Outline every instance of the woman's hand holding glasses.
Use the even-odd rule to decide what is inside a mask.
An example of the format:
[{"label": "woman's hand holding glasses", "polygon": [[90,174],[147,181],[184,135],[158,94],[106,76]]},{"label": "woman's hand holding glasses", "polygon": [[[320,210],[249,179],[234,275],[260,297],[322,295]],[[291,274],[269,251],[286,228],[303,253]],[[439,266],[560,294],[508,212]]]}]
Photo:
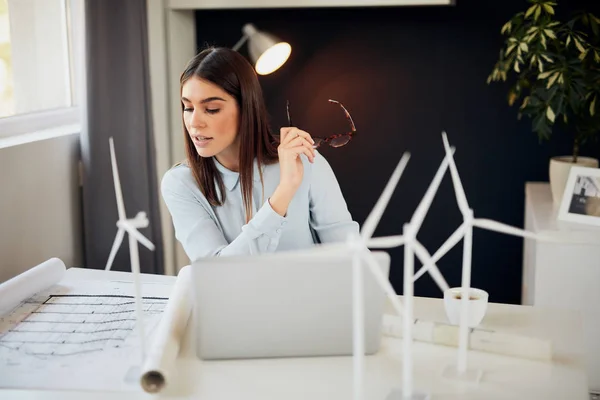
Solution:
[{"label": "woman's hand holding glasses", "polygon": [[290,202],[301,183],[303,179],[303,164],[300,156],[304,154],[312,164],[315,157],[314,141],[309,133],[294,127],[283,127],[280,131],[280,136],[281,140],[278,147],[279,162],[280,168],[280,182],[272,197],[269,200],[273,209],[284,217]]},{"label": "woman's hand holding glasses", "polygon": [[327,144],[332,147],[341,147],[349,143],[352,138],[356,133],[356,128],[350,114],[342,104],[335,100],[330,99],[328,103],[337,104],[341,107],[350,126],[350,130],[346,133],[330,135],[324,138],[312,138],[310,134],[293,126],[290,111],[289,100],[286,105],[286,109],[289,127],[281,128],[280,135],[274,135],[275,143],[278,143],[278,149],[280,169],[280,183],[273,195],[269,200],[273,209],[284,217],[290,202],[301,183],[303,178],[303,165],[300,155],[305,154],[312,164],[315,157],[315,150],[323,144]]}]

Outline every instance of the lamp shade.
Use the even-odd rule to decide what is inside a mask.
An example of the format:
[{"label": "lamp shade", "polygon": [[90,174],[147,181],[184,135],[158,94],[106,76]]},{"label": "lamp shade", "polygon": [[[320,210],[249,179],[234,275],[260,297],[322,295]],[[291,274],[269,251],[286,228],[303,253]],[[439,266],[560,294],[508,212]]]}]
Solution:
[{"label": "lamp shade", "polygon": [[258,30],[251,24],[246,24],[243,28],[243,32],[248,38],[249,55],[255,66],[256,72],[261,75],[266,75],[272,73],[284,64],[291,54],[291,45],[278,39],[274,36]]}]

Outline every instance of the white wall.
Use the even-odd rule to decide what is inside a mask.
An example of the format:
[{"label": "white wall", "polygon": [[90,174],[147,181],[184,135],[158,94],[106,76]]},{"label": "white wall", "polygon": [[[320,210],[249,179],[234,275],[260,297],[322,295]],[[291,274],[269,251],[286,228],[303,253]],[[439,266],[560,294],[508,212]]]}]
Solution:
[{"label": "white wall", "polygon": [[81,202],[78,183],[79,135],[69,135],[0,149],[0,283],[52,257],[58,257],[69,267],[82,265],[82,239]]}]

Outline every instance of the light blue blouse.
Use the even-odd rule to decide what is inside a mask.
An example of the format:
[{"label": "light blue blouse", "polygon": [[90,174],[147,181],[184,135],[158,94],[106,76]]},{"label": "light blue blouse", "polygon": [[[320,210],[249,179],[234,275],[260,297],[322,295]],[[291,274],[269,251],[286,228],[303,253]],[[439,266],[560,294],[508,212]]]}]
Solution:
[{"label": "light blue blouse", "polygon": [[278,186],[280,179],[279,163],[263,166],[264,198],[256,161],[254,165],[253,208],[253,218],[246,225],[245,214],[239,181],[239,173],[229,170],[213,159],[222,176],[226,191],[226,201],[222,206],[212,207],[200,191],[189,166],[179,165],[172,168],[163,176],[161,186],[162,196],[172,217],[176,236],[192,262],[202,257],[246,255],[307,248],[315,244],[313,233],[317,235],[319,243],[344,242],[350,233],[358,233],[360,227],[352,219],[336,178],[329,164],[321,154],[316,152],[315,160],[312,164],[303,156],[304,173],[303,180],[288,208],[286,216],[282,217],[273,210],[267,200]]}]

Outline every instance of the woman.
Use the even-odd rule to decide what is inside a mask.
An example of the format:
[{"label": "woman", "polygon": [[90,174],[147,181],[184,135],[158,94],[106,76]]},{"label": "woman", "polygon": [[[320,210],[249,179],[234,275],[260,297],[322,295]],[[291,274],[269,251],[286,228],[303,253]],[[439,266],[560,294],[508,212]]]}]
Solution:
[{"label": "woman", "polygon": [[273,136],[268,125],[268,116],[258,79],[251,65],[238,53],[226,48],[209,48],[196,55],[188,64],[180,78],[185,141],[187,160],[169,170],[162,179],[161,192],[172,217],[176,234],[191,261],[204,257],[217,256],[245,255],[306,248],[318,241],[322,243],[344,241],[350,233],[358,233],[358,224],[352,220],[336,179],[328,163],[313,147],[314,142],[310,134],[295,127],[281,128],[278,147],[273,142]]}]

